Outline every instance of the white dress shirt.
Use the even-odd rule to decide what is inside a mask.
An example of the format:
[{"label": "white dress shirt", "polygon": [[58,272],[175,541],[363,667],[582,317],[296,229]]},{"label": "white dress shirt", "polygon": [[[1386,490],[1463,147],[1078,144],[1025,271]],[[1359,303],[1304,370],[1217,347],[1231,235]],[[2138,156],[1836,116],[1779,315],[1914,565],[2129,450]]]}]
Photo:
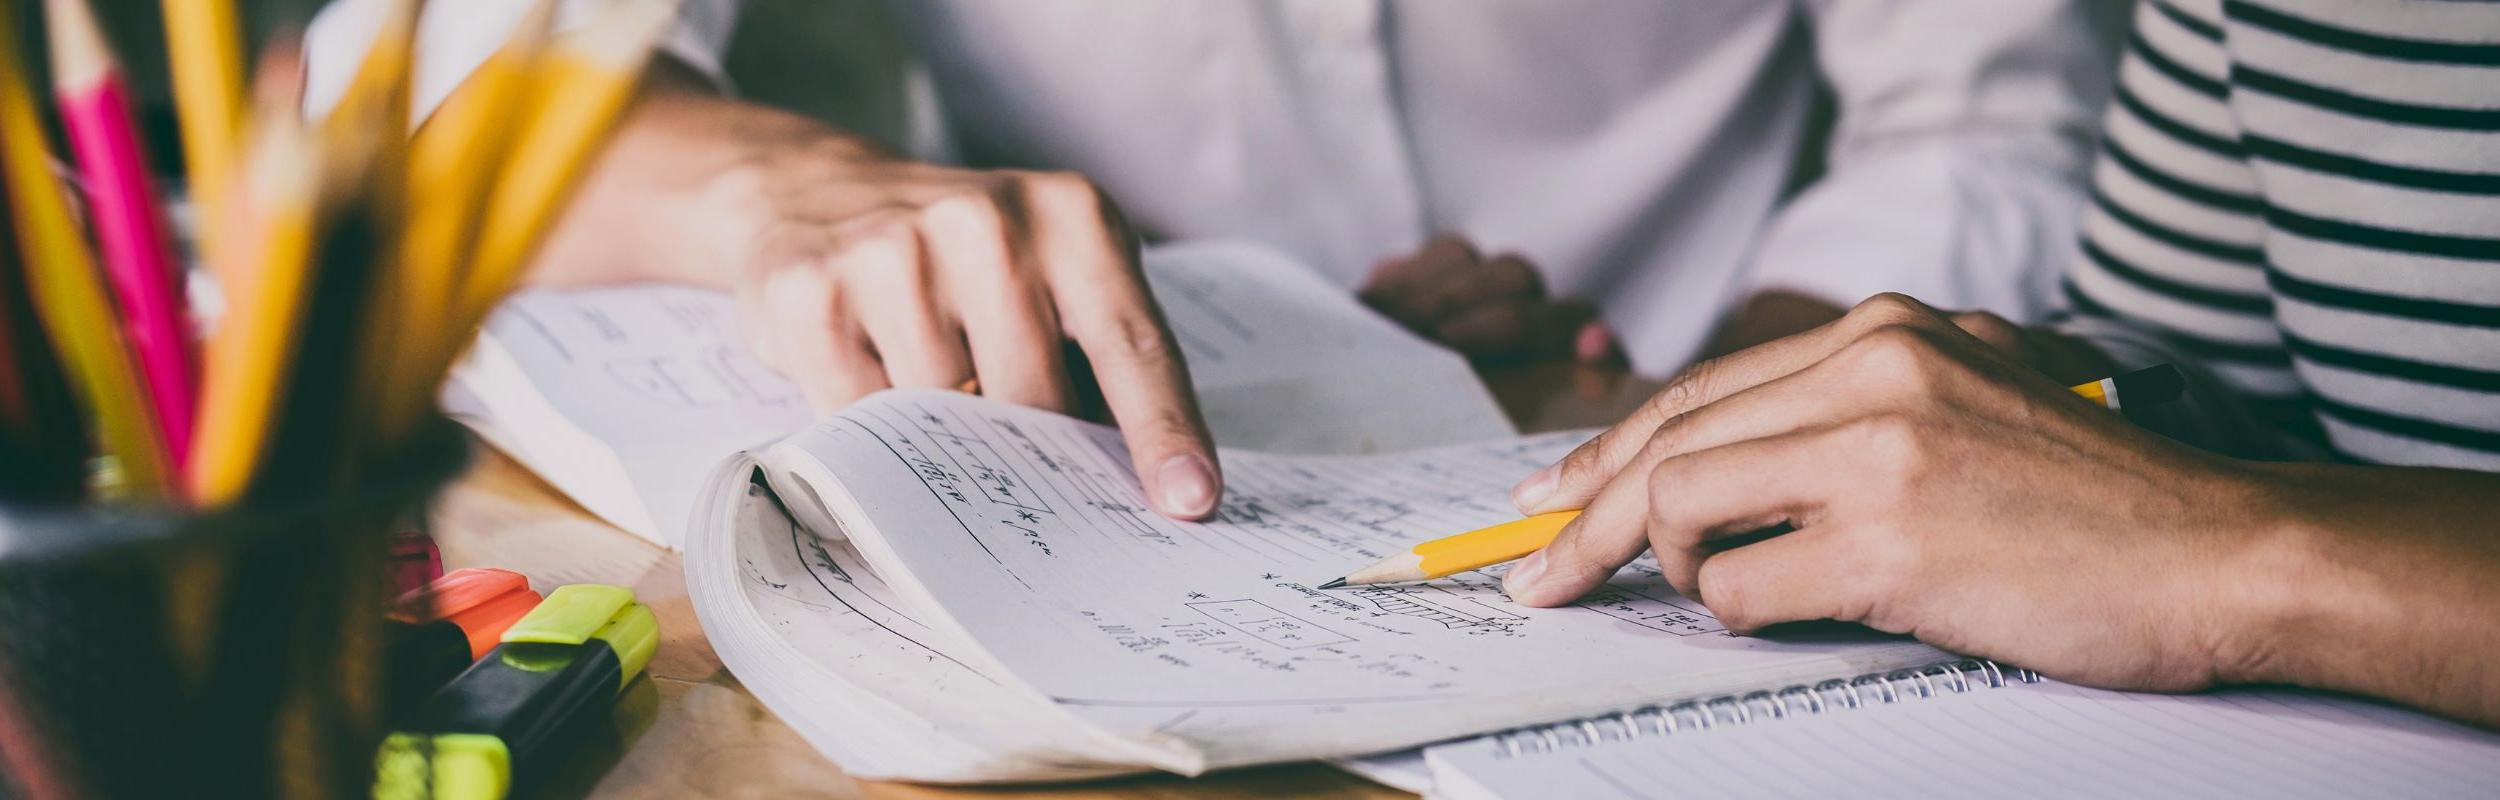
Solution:
[{"label": "white dress shirt", "polygon": [[[2079,189],[2110,67],[2108,9],[2057,0],[1853,0],[1825,2],[1557,0],[1505,3],[1440,0],[1047,0],[899,0],[890,5],[935,86],[937,132],[965,165],[1079,170],[1096,180],[1151,237],[1243,236],[1276,245],[1351,288],[1381,259],[1410,252],[1435,231],[1461,232],[1490,252],[1519,251],[1541,267],[1553,295],[1595,300],[1642,372],[1669,372],[1692,357],[1725,308],[1762,289],[1789,289],[1845,305],[1878,291],[1906,291],[1936,303],[2033,317],[2072,242]],[[438,0],[429,4],[420,99],[437,100],[494,47],[524,4],[505,0]],[[335,96],[372,29],[377,0],[338,0],[310,32],[313,105]],[[668,51],[718,77],[741,0],[690,0]],[[781,62],[775,75],[724,77],[806,83],[807,71]],[[1817,119],[1817,85],[1828,86],[1836,119]],[[755,3],[755,14],[788,12],[785,1]]]}]

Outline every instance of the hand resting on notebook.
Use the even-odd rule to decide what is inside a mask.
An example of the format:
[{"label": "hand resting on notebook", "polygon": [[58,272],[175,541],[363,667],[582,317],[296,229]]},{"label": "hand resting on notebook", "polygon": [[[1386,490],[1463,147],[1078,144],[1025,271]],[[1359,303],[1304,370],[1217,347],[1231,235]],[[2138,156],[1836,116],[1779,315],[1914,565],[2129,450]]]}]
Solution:
[{"label": "hand resting on notebook", "polygon": [[[2384,697],[2488,724],[2500,722],[2500,599],[2500,476],[2455,470],[2242,461],[2189,447],[2146,431],[2064,390],[2029,333],[1983,319],[1955,318],[1898,295],[1864,302],[1839,322],[1692,368],[1623,423],[1522,483],[1513,496],[1524,512],[1587,508],[1551,546],[1511,570],[1506,587],[1517,601],[1545,607],[1569,603],[1645,549],[1654,551],[1667,578],[1739,632],[1795,620],[1837,619],[1910,634],[1939,647],[2036,669],[2053,677],[2104,687],[2182,691],[2226,683],[2288,683]],[[1795,531],[1748,544],[1722,545],[1722,539],[1785,522]]]},{"label": "hand resting on notebook", "polygon": [[1030,406],[1068,412],[1078,396],[1063,342],[1080,350],[1159,510],[1182,519],[1211,514],[1221,490],[1220,471],[1178,350],[1140,273],[1136,240],[1117,208],[1092,184],[1077,174],[965,169],[913,161],[802,116],[716,96],[689,76],[664,68],[656,74],[535,266],[537,283],[560,286],[660,280],[733,290],[750,349],[797,384],[819,411],[829,412],[884,388],[951,388],[977,377],[983,395]]}]

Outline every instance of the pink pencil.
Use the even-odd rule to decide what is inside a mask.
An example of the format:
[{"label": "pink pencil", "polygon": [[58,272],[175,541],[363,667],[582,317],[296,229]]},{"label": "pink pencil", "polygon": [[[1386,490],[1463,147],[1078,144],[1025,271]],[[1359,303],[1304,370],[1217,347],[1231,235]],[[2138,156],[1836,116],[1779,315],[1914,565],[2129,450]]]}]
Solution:
[{"label": "pink pencil", "polygon": [[118,298],[128,341],[150,395],[172,463],[187,464],[195,413],[197,373],[184,301],[178,282],[182,273],[164,215],[154,191],[118,67],[85,0],[49,0],[46,7],[54,65],[56,97],[88,190],[95,233],[108,276]]}]

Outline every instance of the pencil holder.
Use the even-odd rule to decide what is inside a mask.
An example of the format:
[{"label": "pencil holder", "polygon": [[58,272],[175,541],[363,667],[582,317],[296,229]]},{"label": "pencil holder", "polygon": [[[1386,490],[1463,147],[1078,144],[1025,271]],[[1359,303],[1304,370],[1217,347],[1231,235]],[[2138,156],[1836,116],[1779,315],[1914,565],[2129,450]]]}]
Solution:
[{"label": "pencil holder", "polygon": [[420,510],[467,464],[468,440],[449,422],[435,418],[403,450],[363,472],[374,477],[336,489],[263,497],[231,509],[197,514],[113,507],[33,509],[0,507],[0,797],[352,797],[369,794],[374,749],[382,732],[381,663],[390,535],[396,522]]}]

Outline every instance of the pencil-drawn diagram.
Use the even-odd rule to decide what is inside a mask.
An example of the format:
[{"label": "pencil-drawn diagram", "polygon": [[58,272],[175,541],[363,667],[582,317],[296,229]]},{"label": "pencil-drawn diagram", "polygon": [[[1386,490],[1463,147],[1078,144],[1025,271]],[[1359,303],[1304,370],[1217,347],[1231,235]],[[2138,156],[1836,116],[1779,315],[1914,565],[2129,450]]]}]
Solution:
[{"label": "pencil-drawn diagram", "polygon": [[1608,585],[1599,588],[1584,597],[1576,607],[1616,618],[1638,626],[1681,636],[1724,632],[1725,628],[1699,604],[1671,593],[1662,596],[1623,585]]},{"label": "pencil-drawn diagram", "polygon": [[1257,601],[1239,600],[1192,602],[1184,604],[1192,609],[1245,634],[1279,647],[1290,649],[1301,649],[1353,643],[1355,640]]},{"label": "pencil-drawn diagram", "polygon": [[1000,505],[1042,514],[1053,513],[1049,504],[1029,489],[1028,484],[988,440],[958,433],[950,419],[925,410],[922,418],[916,420],[923,433],[959,471],[969,479],[988,500]]},{"label": "pencil-drawn diagram", "polygon": [[681,378],[682,365],[673,358],[622,358],[606,362],[605,367],[611,379],[622,388],[645,399],[681,408],[696,409],[717,405],[717,397],[698,397],[689,382]]},{"label": "pencil-drawn diagram", "polygon": [[725,344],[709,347],[704,357],[706,369],[712,374],[725,397],[732,402],[769,405],[787,405],[799,401],[796,386],[765,367],[742,349]]},{"label": "pencil-drawn diagram", "polygon": [[1446,629],[1482,633],[1512,634],[1528,620],[1526,616],[1496,607],[1478,598],[1462,595],[1434,585],[1403,585],[1366,588],[1352,593],[1384,614],[1408,617],[1439,624]]},{"label": "pencil-drawn diagram", "polygon": [[710,348],[696,356],[616,357],[603,363],[608,377],[624,391],[655,402],[686,409],[714,409],[734,405],[787,405],[798,400],[793,387],[735,349],[724,345]]}]

